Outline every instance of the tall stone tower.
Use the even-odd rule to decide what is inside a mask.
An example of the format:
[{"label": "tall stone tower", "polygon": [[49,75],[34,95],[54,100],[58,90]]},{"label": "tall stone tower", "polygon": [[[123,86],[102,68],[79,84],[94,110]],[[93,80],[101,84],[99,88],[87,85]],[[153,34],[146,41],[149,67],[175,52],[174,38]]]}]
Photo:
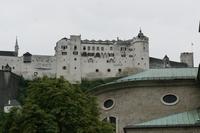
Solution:
[{"label": "tall stone tower", "polygon": [[16,56],[18,56],[19,47],[18,42],[18,40],[16,36],[15,49]]},{"label": "tall stone tower", "polygon": [[70,39],[66,38],[64,38],[60,40],[56,43],[55,52],[57,64],[56,71],[57,75],[55,76],[58,78],[62,76],[67,80],[73,83],[81,82],[80,59],[81,42],[81,38],[82,37],[73,35],[69,37],[71,38]]},{"label": "tall stone tower", "polygon": [[145,69],[149,69],[149,41],[148,37],[144,36],[144,35],[141,30],[140,30],[138,35],[135,38],[134,36],[132,43],[131,41],[132,48],[133,46],[134,56],[134,66],[137,68]]},{"label": "tall stone tower", "polygon": [[180,57],[180,61],[187,64],[189,68],[190,67],[194,67],[193,53],[194,52],[183,52],[185,53],[181,53]]}]

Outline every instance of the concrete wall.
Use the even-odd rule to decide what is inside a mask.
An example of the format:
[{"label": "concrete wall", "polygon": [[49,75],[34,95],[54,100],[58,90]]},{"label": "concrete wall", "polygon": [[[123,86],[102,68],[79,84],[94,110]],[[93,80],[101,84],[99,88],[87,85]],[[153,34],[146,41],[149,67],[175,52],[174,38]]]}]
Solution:
[{"label": "concrete wall", "polygon": [[[117,123],[118,133],[122,133],[125,126],[140,123],[154,119],[162,117],[176,113],[192,110],[198,108],[200,105],[200,90],[198,86],[194,80],[179,80],[173,81],[140,81],[136,82],[124,83],[113,85],[109,85],[109,87],[104,86],[104,87],[98,89],[93,92],[98,98],[98,102],[101,109],[101,119],[104,119],[106,117],[113,116],[117,118]],[[161,102],[161,97],[164,95],[170,93],[174,94],[179,97],[179,101],[176,105],[170,106],[166,105]],[[103,105],[104,101],[110,98],[113,99],[115,103],[114,107],[108,110],[104,110]]]},{"label": "concrete wall", "polygon": [[8,72],[0,71],[0,108],[3,108],[4,104],[6,104],[7,103],[9,99],[16,99],[18,92],[19,87],[19,83],[20,77],[12,73]]}]

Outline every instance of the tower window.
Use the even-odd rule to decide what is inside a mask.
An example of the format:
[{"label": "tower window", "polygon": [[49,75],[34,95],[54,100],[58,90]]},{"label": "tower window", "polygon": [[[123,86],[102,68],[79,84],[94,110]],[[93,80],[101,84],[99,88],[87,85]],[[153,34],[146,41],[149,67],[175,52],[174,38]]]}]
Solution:
[{"label": "tower window", "polygon": [[62,66],[64,67],[61,69],[66,70],[66,66]]},{"label": "tower window", "polygon": [[144,58],[141,58],[142,61]]},{"label": "tower window", "polygon": [[95,50],[95,47],[93,45],[92,50]]},{"label": "tower window", "polygon": [[86,50],[86,47],[84,45],[83,50]]},{"label": "tower window", "polygon": [[137,64],[140,65],[140,63]]},{"label": "tower window", "polygon": [[99,72],[99,69],[96,69],[96,72]]},{"label": "tower window", "polygon": [[77,68],[78,67],[74,67],[75,71]]},{"label": "tower window", "polygon": [[99,47],[95,47],[97,48],[95,49],[99,51]]},{"label": "tower window", "polygon": [[101,51],[104,51],[104,47],[101,47]]},{"label": "tower window", "polygon": [[107,69],[107,72],[111,72],[111,69]]},{"label": "tower window", "polygon": [[118,69],[119,74],[122,70],[120,69]]},{"label": "tower window", "polygon": [[74,58],[74,61],[78,60],[76,59],[78,58]]},{"label": "tower window", "polygon": [[77,50],[77,46],[75,44],[74,49],[75,50]]},{"label": "tower window", "polygon": [[62,52],[62,55],[67,55],[67,52]]},{"label": "tower window", "polygon": [[75,51],[74,50],[73,55],[78,55],[78,51]]},{"label": "tower window", "polygon": [[88,51],[90,50],[90,46],[87,47]]}]

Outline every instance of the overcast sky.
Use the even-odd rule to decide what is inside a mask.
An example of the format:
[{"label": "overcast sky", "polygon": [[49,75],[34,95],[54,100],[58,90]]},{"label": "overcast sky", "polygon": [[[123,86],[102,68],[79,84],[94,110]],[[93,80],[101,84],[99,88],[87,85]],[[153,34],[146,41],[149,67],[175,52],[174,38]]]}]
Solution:
[{"label": "overcast sky", "polygon": [[64,37],[68,37],[72,34],[76,35],[81,34],[82,39],[91,39],[102,40],[107,39],[112,40],[118,37],[121,39],[130,39],[137,35],[140,27],[141,27],[144,34],[149,37],[150,55],[154,57],[163,58],[166,53],[171,60],[179,61],[180,53],[183,52],[191,52],[192,48],[190,43],[194,43],[193,49],[195,57],[195,65],[199,64],[200,60],[200,33],[198,33],[198,28],[200,17],[200,0],[0,0],[0,50],[13,50],[16,36],[18,36],[18,40],[20,48],[20,55],[27,51],[31,52],[32,54],[53,55],[55,44],[58,40]]}]

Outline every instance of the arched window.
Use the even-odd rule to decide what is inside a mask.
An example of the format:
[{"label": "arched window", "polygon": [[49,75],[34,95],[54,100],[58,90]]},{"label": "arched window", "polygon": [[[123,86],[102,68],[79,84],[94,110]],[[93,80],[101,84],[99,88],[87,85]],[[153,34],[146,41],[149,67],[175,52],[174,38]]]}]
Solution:
[{"label": "arched window", "polygon": [[100,59],[100,53],[96,53],[95,57],[99,57]]},{"label": "arched window", "polygon": [[86,51],[85,53],[84,51],[81,55],[84,57],[88,56],[87,55]]},{"label": "arched window", "polygon": [[91,58],[89,58],[88,61],[88,63],[93,63],[93,59]]},{"label": "arched window", "polygon": [[74,49],[75,50],[77,50],[77,46],[75,44]]},{"label": "arched window", "polygon": [[118,131],[117,130],[117,118],[112,116],[110,116],[105,118],[101,121],[103,121],[106,122],[111,123],[114,128],[114,132]]}]

